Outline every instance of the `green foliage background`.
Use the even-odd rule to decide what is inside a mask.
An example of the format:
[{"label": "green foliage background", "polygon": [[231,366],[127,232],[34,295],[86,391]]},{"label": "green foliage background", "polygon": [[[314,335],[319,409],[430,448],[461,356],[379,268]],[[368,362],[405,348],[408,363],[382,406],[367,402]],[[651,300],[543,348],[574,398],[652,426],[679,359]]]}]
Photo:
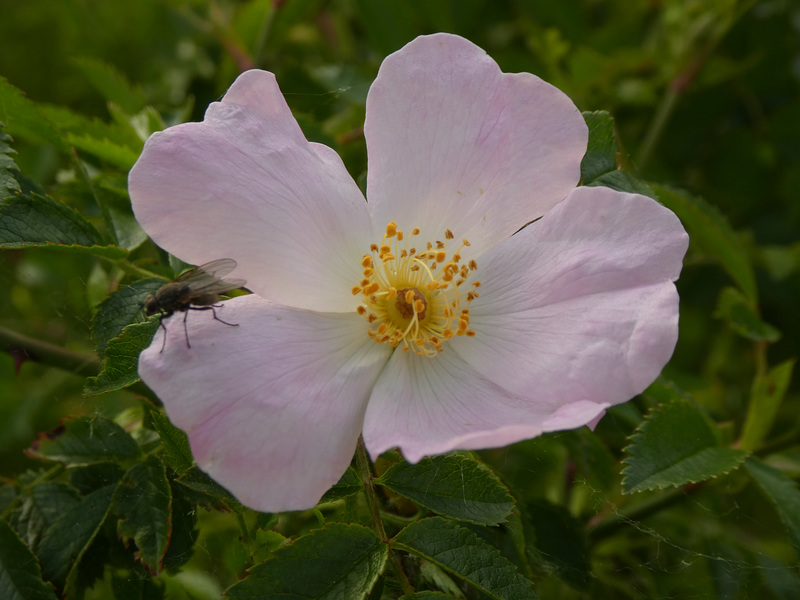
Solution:
[{"label": "green foliage background", "polygon": [[[273,71],[308,138],[335,147],[358,182],[364,180],[366,159],[362,131],[365,95],[383,57],[420,34],[445,31],[461,34],[485,49],[505,71],[531,71],[567,92],[582,111],[608,111],[614,118],[595,114],[597,152],[612,165],[593,183],[645,190],[678,213],[692,239],[681,280],[681,337],[674,357],[657,383],[641,397],[611,411],[593,434],[585,430],[551,435],[479,455],[506,484],[519,504],[503,527],[453,514],[409,490],[425,476],[415,471],[400,485],[387,471],[377,482],[393,508],[385,519],[392,536],[413,518],[436,513],[463,523],[434,517],[399,534],[396,553],[422,589],[475,598],[507,597],[424,552],[425,535],[449,536],[463,548],[486,542],[534,582],[542,598],[794,598],[799,588],[800,500],[794,480],[800,473],[800,406],[792,362],[800,350],[800,6],[790,0],[562,0],[556,3],[533,0],[137,0],[0,0],[0,115],[0,165],[3,176],[19,167],[19,186],[46,211],[43,223],[67,206],[92,224],[82,250],[11,244],[7,221],[0,224],[0,409],[0,511],[13,528],[22,492],[49,481],[48,494],[89,504],[113,495],[121,542],[107,550],[108,566],[62,586],[67,571],[50,573],[61,594],[91,598],[214,598],[282,543],[326,521],[370,525],[363,500],[342,491],[362,489],[355,472],[321,511],[270,518],[244,510],[191,468],[191,458],[181,454],[180,435],[159,419],[156,402],[144,387],[121,390],[98,375],[100,356],[126,352],[111,325],[94,317],[109,294],[134,283],[142,294],[178,267],[144,238],[130,216],[125,177],[149,132],[186,120],[200,120],[207,104],[220,97],[239,71],[255,66]],[[163,548],[135,527],[147,518],[133,513],[123,492],[98,485],[102,479],[160,485],[197,520],[184,526],[186,558],[168,556],[158,579],[141,566],[160,561]],[[105,416],[132,433],[139,450],[88,464],[31,447],[38,433],[52,430],[71,415]],[[353,526],[314,534],[365,545],[364,580],[371,587],[387,558],[371,533]],[[679,465],[692,442],[703,457],[698,472],[681,466],[676,475],[658,464]],[[369,598],[397,598],[401,589],[389,570]],[[135,321],[137,306],[133,295],[108,311]],[[54,345],[31,361],[21,352],[31,338]],[[5,528],[0,531],[0,586],[6,551],[19,541]],[[94,483],[82,489],[73,474],[67,489],[58,459]],[[25,540],[46,568],[49,564],[37,540]],[[148,457],[164,444],[167,464]],[[186,471],[180,492],[172,475]],[[232,588],[231,597],[248,597],[245,588]]]}]

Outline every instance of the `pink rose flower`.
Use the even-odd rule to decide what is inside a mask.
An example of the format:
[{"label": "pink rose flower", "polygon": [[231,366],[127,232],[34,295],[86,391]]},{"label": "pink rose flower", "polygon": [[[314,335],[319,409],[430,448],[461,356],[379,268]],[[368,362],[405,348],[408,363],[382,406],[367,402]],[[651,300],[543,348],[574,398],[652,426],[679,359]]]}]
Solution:
[{"label": "pink rose flower", "polygon": [[203,122],[178,125],[151,136],[129,177],[130,193],[136,217],[156,244],[193,265],[228,256],[239,262],[233,276],[245,279],[253,294],[226,300],[219,316],[239,327],[225,327],[205,311],[188,316],[190,349],[179,322],[168,323],[165,351],[160,332],[139,359],[139,374],[163,402],[170,419],[188,435],[197,464],[247,506],[269,512],[311,508],[348,467],[361,432],[371,457],[398,446],[409,461],[452,450],[498,447],[553,431],[595,423],[609,406],[625,402],[646,388],[669,360],[677,340],[679,303],[675,285],[689,239],[675,215],[650,198],[599,187],[577,187],[588,131],[579,110],[562,92],[529,73],[506,74],[477,46],[452,34],[421,36],[385,59],[367,97],[365,132],[368,151],[367,202],[333,149],[305,140],[271,73],[255,70],[241,74],[220,102],[210,104]]}]

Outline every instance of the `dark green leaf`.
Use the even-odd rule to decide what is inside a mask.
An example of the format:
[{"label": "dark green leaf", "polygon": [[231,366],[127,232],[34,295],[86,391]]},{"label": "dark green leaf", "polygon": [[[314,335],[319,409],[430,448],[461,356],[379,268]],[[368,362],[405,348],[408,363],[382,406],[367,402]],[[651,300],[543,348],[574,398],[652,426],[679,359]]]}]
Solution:
[{"label": "dark green leaf", "polygon": [[790,359],[765,373],[757,375],[752,388],[749,408],[743,431],[740,447],[749,450],[756,449],[769,432],[772,426],[779,407],[788,389],[792,374],[795,361]]},{"label": "dark green leaf", "polygon": [[534,527],[536,534],[535,546],[541,555],[541,560],[545,562],[565,581],[575,588],[581,590],[586,589],[590,581],[590,572],[589,553],[583,527],[565,508],[543,500],[535,500],[528,502],[527,513]]},{"label": "dark green leaf", "polygon": [[394,491],[435,512],[456,519],[486,525],[494,525],[504,522],[516,504],[508,490],[488,468],[472,458],[461,455],[445,455],[424,459],[414,465],[403,462],[396,463],[375,482]]},{"label": "dark green leaf", "polygon": [[781,334],[777,329],[761,320],[750,300],[735,288],[726,287],[720,295],[715,316],[724,319],[734,331],[746,338],[755,341],[763,341],[774,342],[781,338]]},{"label": "dark green leaf", "polygon": [[338,482],[327,491],[319,502],[328,502],[351,496],[364,490],[364,484],[359,478],[356,472],[352,467],[348,468]]},{"label": "dark green leaf", "polygon": [[127,472],[118,486],[114,499],[114,512],[121,516],[118,526],[118,532],[124,540],[133,539],[139,549],[139,557],[143,564],[158,574],[168,544],[171,527],[171,513],[172,495],[163,464],[155,456],[150,456],[147,460],[134,466]]},{"label": "dark green leaf", "polygon": [[720,263],[748,298],[752,304],[756,305],[758,301],[758,293],[752,266],[747,253],[739,238],[726,219],[718,210],[701,198],[657,185],[653,185],[658,200],[677,214],[690,235],[690,246],[693,250],[714,258]]},{"label": "dark green leaf", "polygon": [[47,531],[42,539],[38,553],[42,566],[44,577],[58,587],[62,587],[74,563],[78,562],[87,550],[103,524],[111,504],[115,486],[107,486],[89,494],[77,504],[63,514]]},{"label": "dark green leaf", "polygon": [[85,396],[90,396],[126,388],[140,380],[138,373],[138,359],[140,352],[149,346],[159,326],[159,319],[151,319],[141,323],[134,323],[125,327],[119,336],[109,341],[104,352],[105,359],[102,370],[97,377],[88,377],[83,392]]},{"label": "dark green leaf", "polygon": [[20,172],[12,156],[17,153],[11,148],[9,144],[12,140],[4,131],[5,125],[0,121],[0,199],[5,198],[21,190],[16,175]]},{"label": "dark green leaf", "polygon": [[142,306],[147,295],[154,292],[166,283],[166,280],[158,278],[150,278],[135,282],[115,292],[99,305],[92,322],[92,336],[95,341],[98,354],[102,358],[109,340],[118,336],[126,325],[130,324],[136,317],[142,315]]},{"label": "dark green leaf", "polygon": [[41,570],[35,556],[27,546],[20,540],[12,529],[4,521],[0,520],[0,597],[4,600],[57,600],[53,589],[42,580]]},{"label": "dark green leaf", "polygon": [[295,540],[292,544],[276,550],[270,559],[252,568],[245,579],[226,590],[226,597],[233,599],[267,600],[357,600],[365,598],[384,569],[389,549],[374,532],[362,526],[335,523],[327,525]]},{"label": "dark green leaf", "polygon": [[120,426],[104,417],[78,417],[70,419],[54,430],[43,435],[36,441],[28,452],[32,456],[48,460],[56,460],[73,466],[104,462],[111,460],[118,462],[125,462],[137,459],[141,454],[138,446],[132,437]]},{"label": "dark green leaf", "polygon": [[59,482],[43,482],[32,487],[29,492],[23,494],[20,506],[12,515],[11,524],[20,536],[30,548],[36,550],[42,535],[62,514],[79,502],[80,496],[75,488]]},{"label": "dark green leaf", "polygon": [[92,85],[109,101],[120,106],[125,111],[130,114],[137,112],[146,104],[146,96],[140,88],[131,84],[121,72],[117,70],[114,66],[96,59],[87,57],[73,59],[73,64],[78,68]]},{"label": "dark green leaf", "polygon": [[474,533],[463,527],[439,517],[434,517],[415,522],[401,531],[391,542],[392,547],[403,550],[433,562],[441,568],[459,577],[493,600],[527,600],[536,598],[532,582],[526,579],[519,574],[513,564],[503,557],[498,550],[481,539]]},{"label": "dark green leaf", "polygon": [[623,462],[627,465],[623,472],[623,488],[625,493],[656,489],[693,483],[722,475],[738,467],[747,458],[748,452],[718,446],[718,435],[714,426],[702,412],[688,399],[676,397],[673,401],[653,409],[632,436],[632,444],[626,448],[629,456]]},{"label": "dark green leaf", "polygon": [[31,194],[10,197],[0,203],[0,248],[10,249],[36,247],[44,247],[75,252],[86,253],[117,259],[127,256],[128,252],[116,246],[103,244],[101,237],[93,226],[74,210],[46,196]]},{"label": "dark green leaf", "polygon": [[583,116],[589,129],[589,135],[587,151],[581,162],[581,175],[583,184],[587,185],[603,174],[617,169],[616,158],[617,146],[614,129],[614,120],[607,111],[598,111],[592,112],[584,111]]},{"label": "dark green leaf", "polygon": [[749,473],[776,507],[780,517],[788,529],[788,534],[796,554],[800,559],[800,492],[796,482],[785,476],[779,471],[754,458],[748,458],[745,465]]},{"label": "dark green leaf", "polygon": [[34,143],[40,143],[50,144],[65,153],[69,151],[56,126],[48,119],[34,103],[27,99],[22,91],[12,85],[4,78],[0,76],[0,121],[4,122],[10,133],[18,137],[22,137]]},{"label": "dark green leaf", "polygon": [[240,511],[244,509],[241,505],[230,492],[220,485],[195,465],[186,470],[184,474],[174,481],[198,493],[200,502],[205,501],[223,501],[226,505],[235,510]]},{"label": "dark green leaf", "polygon": [[172,469],[178,473],[182,473],[191,467],[194,461],[186,434],[171,423],[166,415],[164,415],[152,409],[150,412],[154,428],[158,433],[167,458],[167,460]]},{"label": "dark green leaf", "polygon": [[117,484],[122,478],[126,472],[122,467],[115,463],[111,462],[100,462],[89,465],[71,468],[69,472],[69,477],[71,485],[77,489],[81,495],[86,495],[99,488]]},{"label": "dark green leaf", "polygon": [[173,482],[171,485],[172,497],[171,534],[166,553],[163,559],[163,568],[167,570],[175,570],[185,564],[192,556],[199,533],[197,527],[197,507],[187,496],[187,489]]},{"label": "dark green leaf", "polygon": [[455,600],[455,597],[440,592],[430,591],[424,591],[408,595],[404,595],[398,600]]}]

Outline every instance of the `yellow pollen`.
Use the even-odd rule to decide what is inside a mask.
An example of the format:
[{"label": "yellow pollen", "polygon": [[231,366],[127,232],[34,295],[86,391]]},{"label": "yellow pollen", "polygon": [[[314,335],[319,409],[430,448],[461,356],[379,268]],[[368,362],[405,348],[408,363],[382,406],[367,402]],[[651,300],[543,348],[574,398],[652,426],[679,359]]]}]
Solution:
[{"label": "yellow pollen", "polygon": [[444,351],[446,341],[456,336],[475,336],[474,330],[469,329],[470,319],[467,305],[479,296],[475,290],[481,283],[472,281],[474,288],[462,291],[459,286],[472,276],[477,267],[475,261],[460,265],[462,250],[470,244],[465,238],[458,248],[448,249],[449,242],[456,237],[450,229],[444,229],[444,239],[424,241],[424,251],[418,253],[417,246],[408,246],[413,238],[420,235],[420,228],[413,228],[409,235],[398,229],[395,221],[387,224],[381,243],[370,245],[370,252],[361,258],[364,279],[351,289],[354,295],[361,294],[362,303],[356,311],[369,322],[368,333],[377,343],[385,343],[393,348],[401,346],[404,352],[412,352],[422,356],[433,357]]}]

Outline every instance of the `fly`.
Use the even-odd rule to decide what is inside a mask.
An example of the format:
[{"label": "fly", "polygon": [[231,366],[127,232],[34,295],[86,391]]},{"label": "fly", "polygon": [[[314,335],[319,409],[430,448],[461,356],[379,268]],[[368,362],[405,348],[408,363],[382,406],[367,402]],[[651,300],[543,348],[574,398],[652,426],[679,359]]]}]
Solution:
[{"label": "fly", "polygon": [[191,349],[186,322],[190,310],[211,310],[214,319],[228,326],[239,326],[225,321],[217,316],[215,309],[222,306],[215,303],[220,301],[220,294],[242,287],[246,282],[240,279],[221,279],[236,268],[237,264],[233,259],[225,258],[206,263],[184,273],[172,281],[165,284],[154,293],[148,294],[143,303],[145,313],[149,316],[159,314],[159,326],[164,329],[164,341],[160,352],[164,351],[167,330],[163,320],[178,311],[186,313],[183,320],[187,347]]}]

